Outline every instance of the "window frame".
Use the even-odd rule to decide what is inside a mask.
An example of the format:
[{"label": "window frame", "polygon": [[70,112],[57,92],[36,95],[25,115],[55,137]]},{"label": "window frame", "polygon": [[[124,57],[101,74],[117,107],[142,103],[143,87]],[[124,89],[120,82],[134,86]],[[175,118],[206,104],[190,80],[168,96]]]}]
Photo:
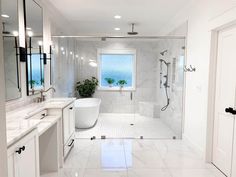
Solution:
[{"label": "window frame", "polygon": [[125,87],[125,85],[122,89],[122,91],[135,91],[136,89],[136,72],[137,68],[136,61],[136,50],[134,49],[98,49],[97,52],[97,60],[98,64],[97,71],[97,76],[99,81],[99,85],[97,89],[103,91],[119,91],[121,90],[119,86],[115,86],[111,87],[107,86],[102,86],[101,83],[102,83],[101,80],[101,55],[103,54],[124,55],[133,55],[133,63],[132,80],[132,86],[130,87]]}]

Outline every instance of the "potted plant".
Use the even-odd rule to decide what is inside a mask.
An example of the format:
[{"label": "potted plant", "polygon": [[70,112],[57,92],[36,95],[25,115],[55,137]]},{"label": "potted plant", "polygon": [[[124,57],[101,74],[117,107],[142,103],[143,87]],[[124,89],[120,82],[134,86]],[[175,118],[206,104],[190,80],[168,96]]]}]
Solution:
[{"label": "potted plant", "polygon": [[81,82],[77,82],[76,89],[81,97],[85,98],[92,97],[95,92],[96,88],[98,85],[98,80],[94,77],[90,78],[92,79],[85,79],[85,80]]},{"label": "potted plant", "polygon": [[36,87],[34,86],[40,84],[35,80],[29,80],[29,86],[30,84],[32,94],[34,94],[35,90],[34,88]]},{"label": "potted plant", "polygon": [[105,78],[105,79],[109,85],[111,88],[114,83],[116,81],[112,78]]},{"label": "potted plant", "polygon": [[118,86],[119,84],[120,88],[121,90],[123,88],[125,84],[127,84],[126,80],[119,80],[117,83]]}]

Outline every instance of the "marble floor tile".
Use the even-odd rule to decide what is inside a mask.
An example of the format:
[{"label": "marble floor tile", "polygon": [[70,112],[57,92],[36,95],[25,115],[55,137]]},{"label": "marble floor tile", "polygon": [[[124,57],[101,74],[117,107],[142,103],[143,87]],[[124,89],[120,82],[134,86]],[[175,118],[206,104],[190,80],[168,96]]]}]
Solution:
[{"label": "marble floor tile", "polygon": [[112,170],[96,169],[86,169],[84,175],[84,177],[128,177],[127,171],[125,170],[115,170],[117,171]]},{"label": "marble floor tile", "polygon": [[51,173],[39,176],[42,177],[84,177],[84,169],[69,169],[65,168],[60,170],[58,171],[60,172],[55,173]]},{"label": "marble floor tile", "polygon": [[150,138],[150,139],[154,138],[163,139],[170,139],[174,136],[178,136],[172,130],[161,121],[161,119],[141,116],[137,114],[100,114],[97,123],[93,128],[87,129],[77,129],[76,132],[76,138],[83,139],[89,139],[93,136],[96,136],[96,138],[100,138],[104,135],[108,138],[138,138],[142,136],[147,139]]},{"label": "marble floor tile", "polygon": [[86,168],[92,168],[111,169],[125,169],[127,168],[125,159],[124,146],[123,140],[115,139],[117,140],[111,139],[107,139],[105,140],[95,140],[94,145],[94,146],[90,155],[88,161]]},{"label": "marble floor tile", "polygon": [[132,170],[128,170],[128,177],[172,177],[169,171],[165,169],[130,169]]},{"label": "marble floor tile", "polygon": [[[172,177],[216,177],[214,173],[210,170],[204,169],[172,169],[170,170]],[[221,176],[221,177],[225,177],[222,173]]]},{"label": "marble floor tile", "polygon": [[98,140],[100,139],[93,140],[75,139],[75,145],[65,162],[64,168],[60,169],[59,173],[53,173],[40,176],[43,177],[226,177],[211,164],[205,162],[203,158],[187,143],[182,140],[151,140],[129,139],[112,139]]}]

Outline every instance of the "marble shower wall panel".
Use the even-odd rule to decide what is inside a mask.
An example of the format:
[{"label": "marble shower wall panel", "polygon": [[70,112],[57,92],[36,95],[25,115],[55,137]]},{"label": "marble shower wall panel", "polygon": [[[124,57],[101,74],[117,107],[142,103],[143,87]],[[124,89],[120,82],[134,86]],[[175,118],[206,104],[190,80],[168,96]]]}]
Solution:
[{"label": "marble shower wall panel", "polygon": [[[185,40],[181,40],[179,39],[177,40],[164,40],[160,43],[158,47],[159,53],[159,58],[171,63],[170,67],[169,68],[169,81],[168,86],[169,84],[168,92],[170,100],[170,104],[166,111],[161,112],[161,117],[160,115],[161,120],[169,126],[178,136],[178,138],[181,138],[182,130],[183,108],[183,103],[184,81],[184,74],[183,70],[185,55],[185,51],[182,46],[185,46]],[[160,98],[160,107],[162,107],[167,104],[166,103],[166,95],[164,87],[162,86],[159,93],[158,98]],[[161,52],[165,50],[169,50],[168,51],[165,55],[165,56],[160,55],[160,51]],[[163,74],[166,74],[165,65],[163,65]],[[176,62],[175,66],[174,64],[174,59]],[[163,82],[165,82],[165,79],[163,79]]]},{"label": "marble shower wall panel", "polygon": [[157,55],[158,57],[157,48],[157,41],[133,40],[127,40],[115,39],[117,40],[101,41],[86,41],[78,40],[78,49],[80,61],[79,68],[79,80],[81,81],[85,79],[90,78],[93,76],[97,76],[97,68],[92,67],[88,64],[90,60],[97,60],[97,49],[136,49],[136,60],[137,64],[136,77],[136,89],[133,93],[133,100],[130,99],[130,92],[122,92],[122,93],[115,91],[96,91],[94,96],[102,99],[101,110],[102,113],[138,113],[138,106],[140,101],[157,102],[157,96],[159,85],[159,71],[158,62]]},{"label": "marble shower wall panel", "polygon": [[75,92],[74,90],[77,79],[77,72],[78,62],[77,53],[76,48],[77,50],[76,44],[76,40],[72,38],[53,38],[53,67],[52,65],[53,71],[52,70],[53,80],[53,86],[55,87],[56,91],[54,95],[54,96],[59,97],[70,97],[74,96]]}]

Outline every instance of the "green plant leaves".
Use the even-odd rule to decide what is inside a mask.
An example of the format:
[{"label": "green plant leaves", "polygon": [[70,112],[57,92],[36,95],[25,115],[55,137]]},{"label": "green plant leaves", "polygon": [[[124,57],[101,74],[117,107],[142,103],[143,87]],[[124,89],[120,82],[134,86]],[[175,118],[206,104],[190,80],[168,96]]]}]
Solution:
[{"label": "green plant leaves", "polygon": [[116,85],[123,86],[128,83],[127,82],[126,80],[125,80],[120,80],[116,83],[118,84]]},{"label": "green plant leaves", "polygon": [[80,96],[85,98],[89,97],[93,97],[92,96],[95,92],[97,85],[98,87],[98,82],[97,78],[93,77],[90,79],[86,79],[82,82],[77,82],[76,89],[79,93]]},{"label": "green plant leaves", "polygon": [[105,80],[106,80],[108,84],[112,84],[116,81],[112,78],[105,78]]}]

